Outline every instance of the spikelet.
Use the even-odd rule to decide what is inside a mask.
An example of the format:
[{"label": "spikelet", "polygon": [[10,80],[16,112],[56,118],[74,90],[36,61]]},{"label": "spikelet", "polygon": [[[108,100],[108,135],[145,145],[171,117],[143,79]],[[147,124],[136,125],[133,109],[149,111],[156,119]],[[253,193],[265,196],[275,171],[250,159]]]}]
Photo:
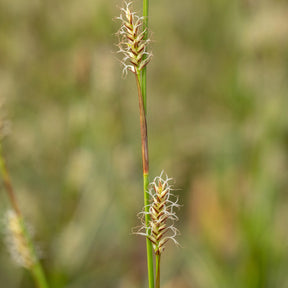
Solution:
[{"label": "spikelet", "polygon": [[121,8],[121,12],[120,16],[116,18],[122,22],[121,26],[118,32],[119,39],[118,48],[119,48],[118,53],[122,53],[124,55],[121,61],[124,67],[123,70],[123,74],[127,74],[127,69],[134,73],[138,73],[147,65],[153,55],[147,51],[147,47],[150,40],[144,37],[147,31],[143,27],[143,17],[136,16],[136,13],[130,10],[131,2],[124,2],[126,7],[125,8]]},{"label": "spikelet", "polygon": [[[174,221],[179,220],[173,208],[179,208],[178,199],[175,195],[172,194],[172,188],[169,182],[173,179],[167,176],[163,177],[164,172],[162,170],[160,176],[155,177],[153,182],[149,186],[149,190],[148,192],[151,197],[152,201],[149,205],[149,212],[144,211],[139,213],[139,217],[142,222],[142,226],[134,233],[146,236],[152,243],[156,255],[160,255],[164,251],[166,243],[171,240],[178,245],[178,243],[174,237],[179,233],[178,229],[174,227]],[[145,214],[149,214],[150,218],[148,227],[146,226],[144,218]]]},{"label": "spikelet", "polygon": [[7,210],[4,221],[6,227],[5,232],[5,241],[11,256],[18,265],[26,268],[30,269],[36,261],[35,257],[32,253],[27,239],[24,234],[24,228],[21,220],[17,214],[12,210]]}]

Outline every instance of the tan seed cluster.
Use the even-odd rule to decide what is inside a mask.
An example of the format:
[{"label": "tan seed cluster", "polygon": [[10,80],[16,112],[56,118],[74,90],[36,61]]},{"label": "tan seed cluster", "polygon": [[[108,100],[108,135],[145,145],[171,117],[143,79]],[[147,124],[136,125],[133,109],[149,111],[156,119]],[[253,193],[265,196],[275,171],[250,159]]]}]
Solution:
[{"label": "tan seed cluster", "polygon": [[132,3],[125,3],[126,7],[121,9],[121,15],[116,18],[123,22],[118,32],[119,38],[118,49],[119,47],[118,53],[122,53],[124,56],[121,62],[124,66],[123,73],[127,73],[127,69],[131,71],[138,74],[148,63],[152,57],[151,53],[147,52],[147,47],[150,40],[148,39],[144,39],[147,30],[143,28],[143,17],[136,16],[136,13],[131,11],[130,7]]},{"label": "tan seed cluster", "polygon": [[23,231],[23,227],[20,220],[18,215],[14,211],[10,210],[5,214],[6,238],[6,243],[10,253],[15,262],[19,265],[28,269],[32,267],[35,262],[34,258],[31,254],[28,243],[24,236]]},{"label": "tan seed cluster", "polygon": [[[152,201],[149,207],[149,212],[150,220],[148,228],[145,224],[143,215],[147,214],[147,212],[141,212],[140,214],[143,224],[140,228],[136,233],[142,235],[146,236],[152,242],[155,253],[159,255],[162,253],[165,248],[165,244],[171,239],[175,244],[179,244],[174,237],[178,234],[178,230],[174,226],[174,222],[178,220],[178,218],[174,210],[175,208],[179,208],[180,206],[178,203],[178,198],[172,194],[172,188],[169,183],[172,179],[167,176],[163,179],[164,172],[162,171],[161,175],[155,178],[153,182],[150,185],[149,193],[151,197]],[[144,230],[146,232],[140,232]]]}]

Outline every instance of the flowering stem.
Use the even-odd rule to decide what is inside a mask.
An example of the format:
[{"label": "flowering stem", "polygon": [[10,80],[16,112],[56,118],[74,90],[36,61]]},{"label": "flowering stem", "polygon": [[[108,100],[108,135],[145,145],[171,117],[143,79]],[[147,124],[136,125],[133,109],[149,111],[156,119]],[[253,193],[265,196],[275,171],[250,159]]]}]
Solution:
[{"label": "flowering stem", "polygon": [[32,241],[29,236],[27,229],[23,220],[23,218],[20,218],[20,220],[22,231],[23,237],[26,239],[29,251],[30,251],[31,256],[34,260],[34,262],[30,269],[30,271],[38,288],[49,288],[49,286],[45,276],[43,268],[37,257],[36,253],[35,248]]},{"label": "flowering stem", "polygon": [[13,188],[12,184],[6,164],[2,152],[2,146],[0,142],[0,173],[3,180],[4,186],[8,196],[10,203],[18,218],[20,225],[21,233],[27,244],[30,256],[34,261],[32,265],[28,268],[30,271],[38,288],[49,288],[43,269],[37,257],[35,248],[30,238],[19,207]]},{"label": "flowering stem", "polygon": [[2,155],[2,146],[0,142],[0,171],[7,194],[12,207],[18,216],[21,217],[21,213],[14,193],[10,178],[6,165],[5,161]]},{"label": "flowering stem", "polygon": [[[140,76],[140,72],[136,70],[135,74],[136,78],[138,94],[139,102],[140,120],[142,152],[143,174],[143,180],[144,202],[145,212],[145,221],[147,228],[150,222],[149,209],[149,196],[148,192],[149,178],[149,164],[148,145],[147,126],[145,109],[144,108],[144,103],[142,95],[142,91],[140,81],[141,77]],[[148,272],[148,276],[149,288],[154,288],[154,278],[153,257],[152,242],[146,237],[147,260]]]},{"label": "flowering stem", "polygon": [[[146,114],[144,108],[144,104],[141,90],[140,79],[140,72],[137,71],[135,74],[136,76],[137,87],[138,93],[139,106],[140,118],[141,138],[142,154],[143,174],[148,176],[149,172],[149,165],[148,146],[147,125],[146,118]],[[148,187],[149,181],[146,188]]]},{"label": "flowering stem", "polygon": [[37,287],[40,288],[49,288],[46,278],[41,265],[39,261],[38,260],[31,269],[31,273],[33,276],[35,283],[37,283]]},{"label": "flowering stem", "polygon": [[[154,280],[153,257],[152,244],[151,242],[147,237],[146,240],[147,254],[148,276],[149,284],[149,288],[154,288]],[[143,104],[143,108],[145,117],[146,119],[147,109],[147,66],[146,66],[142,69],[141,76],[141,83],[140,80],[141,86],[141,91]],[[143,23],[145,32],[143,40],[147,40],[148,36],[148,20],[149,4],[149,0],[143,0],[143,19],[144,17]],[[149,211],[148,204],[149,206],[149,194],[147,193],[148,189],[149,182],[148,177],[148,170],[147,173],[143,173],[143,182],[144,198],[145,212]],[[148,226],[150,219],[148,213],[146,213],[145,218],[146,226]],[[144,60],[146,56],[147,55],[144,55]],[[147,152],[148,154],[148,149]]]},{"label": "flowering stem", "polygon": [[[150,240],[146,237],[147,260],[148,272],[148,274],[149,288],[154,288],[154,277],[153,258],[153,253],[152,244]],[[149,211],[149,194],[147,193],[148,185],[149,185],[148,174],[143,174],[143,186],[144,194],[145,212],[150,212]],[[146,213],[145,217],[146,227],[150,220],[150,216]],[[149,230],[148,233],[150,233]]]},{"label": "flowering stem", "polygon": [[[146,114],[147,94],[147,74],[147,70],[146,65],[142,70],[141,77],[141,81],[142,93],[144,108],[145,114]],[[145,32],[143,40],[147,40],[148,36],[148,20],[149,4],[149,0],[143,0],[143,19],[144,17],[143,23],[145,31]],[[146,56],[144,54],[144,60]]]},{"label": "flowering stem", "polygon": [[156,287],[154,288],[160,288],[160,261],[161,257],[160,253],[157,253],[156,256]]}]

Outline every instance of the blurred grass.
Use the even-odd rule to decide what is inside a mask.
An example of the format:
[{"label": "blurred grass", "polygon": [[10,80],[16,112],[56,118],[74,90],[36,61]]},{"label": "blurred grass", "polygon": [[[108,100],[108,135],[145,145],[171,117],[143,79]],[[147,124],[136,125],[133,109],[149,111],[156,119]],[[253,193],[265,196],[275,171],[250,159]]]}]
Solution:
[{"label": "blurred grass", "polygon": [[[286,79],[288,75],[288,6],[286,1],[228,0],[185,1],[161,0],[151,3],[150,20],[152,47],[154,56],[148,70],[148,125],[150,141],[151,175],[157,175],[163,169],[175,179],[183,205],[179,225],[182,235],[179,240],[183,247],[167,249],[163,257],[163,287],[192,288],[233,287],[238,288],[288,287],[287,211],[288,87]],[[12,125],[11,134],[5,139],[4,146],[13,181],[24,213],[35,228],[38,242],[44,253],[43,261],[54,287],[145,287],[146,275],[144,240],[131,234],[131,227],[137,225],[136,213],[142,208],[140,139],[136,88],[131,75],[124,81],[114,48],[118,24],[111,19],[119,14],[117,8],[122,3],[117,1],[88,0],[42,1],[0,0],[0,94],[6,101],[6,108]],[[33,285],[29,275],[13,265],[2,242],[0,246],[0,284],[8,288],[29,287]],[[1,187],[0,212],[4,213],[9,204]],[[139,11],[142,3],[136,3]]]}]

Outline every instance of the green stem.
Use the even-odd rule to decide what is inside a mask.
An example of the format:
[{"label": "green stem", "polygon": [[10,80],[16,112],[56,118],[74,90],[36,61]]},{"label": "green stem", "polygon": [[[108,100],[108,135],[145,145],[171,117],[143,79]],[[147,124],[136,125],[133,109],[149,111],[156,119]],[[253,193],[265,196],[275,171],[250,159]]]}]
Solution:
[{"label": "green stem", "polygon": [[8,170],[2,153],[2,147],[0,142],[0,173],[11,205],[13,209],[17,215],[21,226],[21,231],[23,236],[27,243],[31,258],[34,259],[34,263],[29,270],[31,273],[38,288],[49,288],[43,269],[37,257],[35,248],[30,238],[21,213],[14,191]]},{"label": "green stem", "polygon": [[[147,113],[147,72],[147,66],[146,66],[142,69],[141,78],[141,83],[143,102],[145,114]],[[149,4],[149,0],[143,0],[143,19],[144,17],[143,25],[144,27],[142,28],[146,29],[143,40],[147,40],[148,36],[148,22]],[[143,61],[146,57],[146,55],[144,55],[144,58]]]},{"label": "green stem", "polygon": [[23,237],[25,238],[28,245],[28,248],[31,256],[34,261],[33,265],[28,269],[31,273],[38,288],[49,288],[49,286],[42,266],[38,259],[36,251],[32,241],[30,237],[22,217],[21,219],[20,217]]},{"label": "green stem", "polygon": [[156,287],[154,288],[160,288],[160,260],[161,256],[160,254],[156,254]]},{"label": "green stem", "polygon": [[[154,278],[153,257],[153,253],[152,244],[150,240],[146,237],[147,260],[148,270],[148,274],[149,288],[154,288]],[[141,89],[141,93],[144,113],[145,119],[146,121],[147,109],[147,65],[142,70],[141,75],[139,80],[139,84]],[[148,209],[149,199],[149,194],[147,193],[149,182],[148,178],[149,168],[146,172],[146,174],[143,170],[143,183],[144,197],[145,211],[148,212],[149,208]],[[149,4],[149,0],[143,0],[143,7],[144,29],[146,29],[145,35],[143,40],[147,40],[148,36],[148,20]],[[147,228],[149,225],[150,218],[147,212],[145,218],[145,221]],[[147,148],[147,156],[148,154],[148,146]]]},{"label": "green stem", "polygon": [[38,261],[38,263],[34,265],[31,269],[31,273],[33,276],[35,283],[37,283],[37,287],[40,288],[49,288],[46,278],[41,265],[40,265]]},{"label": "green stem", "polygon": [[0,171],[3,182],[10,202],[12,207],[17,215],[21,218],[21,214],[17,200],[14,193],[10,178],[6,165],[2,152],[2,146],[0,142]]},{"label": "green stem", "polygon": [[[148,177],[149,173],[149,165],[148,144],[147,127],[145,110],[144,109],[144,105],[141,86],[140,81],[141,80],[140,73],[135,66],[136,71],[135,75],[136,77],[137,86],[139,103],[140,121],[141,135],[142,157],[143,167],[143,184],[144,200],[145,212],[148,212],[149,212],[149,198],[148,189],[149,181]],[[148,272],[148,276],[149,288],[154,288],[154,278],[153,257],[153,253],[152,244],[150,240],[146,237],[147,260]],[[145,223],[147,228],[149,226],[150,218],[149,214],[145,213]]]},{"label": "green stem", "polygon": [[[154,288],[154,277],[153,258],[153,250],[151,241],[146,237],[147,260],[148,272],[148,276],[149,288]],[[149,206],[148,208],[149,202],[149,195],[147,192],[149,183],[148,174],[143,174],[143,184],[144,196],[145,212],[147,212],[149,212]],[[148,226],[150,221],[150,216],[146,213],[145,216],[145,220],[146,226]]]}]

